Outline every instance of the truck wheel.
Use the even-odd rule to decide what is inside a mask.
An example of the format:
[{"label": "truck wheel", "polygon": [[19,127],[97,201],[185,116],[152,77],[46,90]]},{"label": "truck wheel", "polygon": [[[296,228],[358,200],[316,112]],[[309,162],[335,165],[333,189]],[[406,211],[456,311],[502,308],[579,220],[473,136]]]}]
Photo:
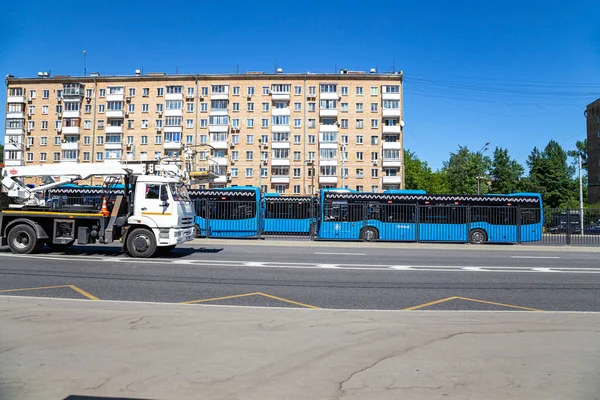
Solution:
[{"label": "truck wheel", "polygon": [[197,224],[195,224],[195,238],[199,238],[201,237],[200,226]]},{"label": "truck wheel", "polygon": [[157,246],[156,245],[156,240],[154,234],[151,230],[143,228],[136,229],[127,236],[126,244],[127,250],[130,254],[132,256],[136,258],[147,258],[151,257],[155,254]]},{"label": "truck wheel", "polygon": [[469,234],[469,242],[472,244],[482,244],[486,242],[487,240],[487,235],[485,231],[481,229],[473,229]]},{"label": "truck wheel", "polygon": [[156,254],[156,255],[161,256],[165,255],[171,251],[177,246],[175,245],[171,245],[167,246],[163,246],[157,247]]},{"label": "truck wheel", "polygon": [[63,251],[73,245],[75,241],[73,239],[73,241],[66,243],[63,244],[59,243],[46,242],[46,245],[51,249],[54,251]]},{"label": "truck wheel", "polygon": [[19,224],[11,229],[8,235],[8,243],[9,247],[13,253],[22,254],[28,254],[38,252],[43,245],[43,241],[38,240],[35,230],[30,226],[26,224]]}]

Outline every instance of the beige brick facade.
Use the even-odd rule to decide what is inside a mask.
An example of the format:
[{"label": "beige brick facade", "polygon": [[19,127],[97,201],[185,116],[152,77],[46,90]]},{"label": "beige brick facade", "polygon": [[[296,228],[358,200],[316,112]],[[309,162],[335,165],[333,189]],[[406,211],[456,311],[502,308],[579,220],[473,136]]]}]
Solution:
[{"label": "beige brick facade", "polygon": [[[324,187],[346,187],[366,191],[402,188],[402,74],[341,73],[332,74],[141,75],[126,76],[7,78],[7,109],[5,158],[6,166],[63,163],[66,169],[75,162],[103,162],[152,159],[176,155],[185,149],[197,152],[193,157],[194,170],[211,169],[220,176],[210,187],[243,185],[262,186],[268,191],[289,194],[308,194]],[[343,149],[348,157],[342,161]]]}]

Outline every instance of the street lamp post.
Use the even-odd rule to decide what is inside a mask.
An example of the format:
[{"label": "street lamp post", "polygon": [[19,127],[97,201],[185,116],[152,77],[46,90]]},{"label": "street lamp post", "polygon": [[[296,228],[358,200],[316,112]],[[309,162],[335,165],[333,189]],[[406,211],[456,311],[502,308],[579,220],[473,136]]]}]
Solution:
[{"label": "street lamp post", "polygon": [[311,167],[311,193],[309,194],[314,194],[314,184],[315,172],[314,161],[310,160],[306,160],[305,163],[307,166]]},{"label": "street lamp post", "polygon": [[[483,163],[483,153],[488,150],[488,146],[490,145],[490,142],[486,142],[486,143],[477,153],[480,157]],[[480,173],[480,171],[478,171],[477,182],[477,194],[479,195],[481,194],[480,181],[480,180],[482,177]]]},{"label": "street lamp post", "polygon": [[341,173],[342,183],[342,188],[345,188],[345,172],[344,174],[345,168],[345,160],[344,156],[346,147],[345,143],[342,143],[341,146],[341,151],[342,169]]},{"label": "street lamp post", "polygon": [[259,165],[259,171],[258,169],[259,177],[259,191],[262,198],[263,193],[262,184],[262,156],[261,158],[262,151],[261,147],[262,141],[261,137],[258,140],[258,145],[259,153],[258,151]]}]

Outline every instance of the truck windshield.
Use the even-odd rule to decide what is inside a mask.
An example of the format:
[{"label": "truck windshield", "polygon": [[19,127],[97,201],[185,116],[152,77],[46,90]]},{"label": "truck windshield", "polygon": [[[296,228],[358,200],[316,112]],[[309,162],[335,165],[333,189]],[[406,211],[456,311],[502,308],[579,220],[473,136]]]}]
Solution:
[{"label": "truck windshield", "polygon": [[184,185],[178,185],[174,183],[170,183],[169,185],[174,202],[175,201],[190,201],[190,200],[187,189]]}]

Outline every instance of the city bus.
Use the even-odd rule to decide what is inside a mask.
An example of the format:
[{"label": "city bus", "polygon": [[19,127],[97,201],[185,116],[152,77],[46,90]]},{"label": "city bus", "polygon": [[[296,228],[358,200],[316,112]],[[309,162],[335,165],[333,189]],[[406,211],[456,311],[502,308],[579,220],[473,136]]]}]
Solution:
[{"label": "city bus", "polygon": [[523,193],[492,195],[431,195],[419,190],[390,190],[379,193],[359,192],[346,189],[323,189],[320,194],[320,203],[317,232],[318,239],[330,240],[397,241],[468,242],[477,244],[484,243],[520,243],[542,240],[543,209],[541,195],[534,193]]},{"label": "city bus", "polygon": [[312,230],[314,235],[315,223],[318,210],[315,206],[317,203],[313,196],[281,196],[276,193],[266,193],[263,199],[263,232],[268,235],[273,235],[308,236]]},{"label": "city bus", "polygon": [[233,187],[229,188],[189,190],[190,198],[195,202],[196,214],[195,222],[198,235],[202,237],[257,237],[260,231],[260,204],[261,198],[260,189],[253,187]]}]

